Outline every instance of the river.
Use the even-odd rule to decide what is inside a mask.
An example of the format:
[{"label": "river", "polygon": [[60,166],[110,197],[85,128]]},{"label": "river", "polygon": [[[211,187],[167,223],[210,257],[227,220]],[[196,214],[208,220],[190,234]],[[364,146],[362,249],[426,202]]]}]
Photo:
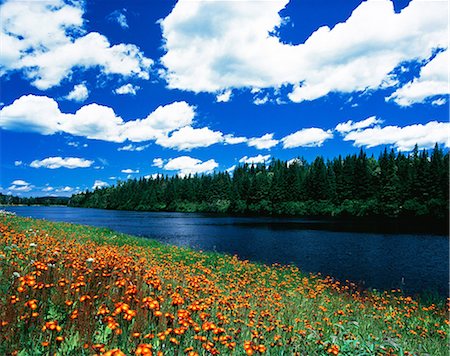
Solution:
[{"label": "river", "polygon": [[202,250],[214,251],[237,255],[242,259],[266,263],[295,264],[303,271],[330,275],[343,281],[348,280],[358,283],[367,288],[386,290],[402,288],[407,294],[438,293],[442,296],[448,296],[449,278],[449,235],[422,233],[400,233],[389,226],[365,228],[357,224],[345,224],[334,221],[290,218],[254,217],[237,217],[190,213],[114,211],[108,210],[61,207],[32,207],[6,207],[5,209],[23,216],[109,228],[120,232],[147,238],[152,238],[164,243]]}]

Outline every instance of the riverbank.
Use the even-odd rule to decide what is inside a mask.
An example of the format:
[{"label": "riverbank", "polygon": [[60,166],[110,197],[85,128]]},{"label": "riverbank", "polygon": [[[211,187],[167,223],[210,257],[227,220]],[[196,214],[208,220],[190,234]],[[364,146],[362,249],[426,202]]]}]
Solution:
[{"label": "riverbank", "polygon": [[225,255],[192,251],[118,233],[105,229],[62,223],[56,223],[2,214],[0,218],[1,303],[0,307],[1,333],[0,354],[9,354],[16,351],[36,355],[57,353],[82,355],[105,354],[116,348],[124,353],[141,355],[160,352],[165,355],[188,353],[194,354],[295,354],[405,354],[426,353],[434,355],[447,355],[448,320],[444,302],[430,305],[402,296],[397,292],[380,294],[362,293],[336,282],[331,278],[303,274],[296,267],[259,265]]}]

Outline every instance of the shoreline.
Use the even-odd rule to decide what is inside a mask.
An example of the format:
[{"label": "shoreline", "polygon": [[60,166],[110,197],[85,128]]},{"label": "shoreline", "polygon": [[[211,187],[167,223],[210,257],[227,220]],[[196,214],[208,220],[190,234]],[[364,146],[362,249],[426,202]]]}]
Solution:
[{"label": "shoreline", "polygon": [[85,355],[117,349],[126,354],[136,354],[144,348],[166,354],[180,354],[186,349],[204,355],[207,347],[215,354],[240,355],[245,354],[324,354],[332,352],[346,354],[382,353],[413,354],[424,352],[435,355],[445,355],[447,351],[448,317],[445,301],[435,302],[419,301],[395,291],[382,293],[361,292],[330,277],[302,273],[294,266],[256,264],[227,255],[201,252],[165,245],[155,241],[118,233],[111,230],[0,214],[0,261],[3,265],[0,285],[9,287],[1,300],[5,307],[0,309],[1,331],[5,342],[0,344],[1,354],[36,352]]}]

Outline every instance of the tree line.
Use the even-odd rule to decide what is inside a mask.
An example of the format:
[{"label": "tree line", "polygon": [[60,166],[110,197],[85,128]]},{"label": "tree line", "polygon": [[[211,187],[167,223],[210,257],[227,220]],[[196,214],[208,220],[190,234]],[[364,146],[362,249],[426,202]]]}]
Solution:
[{"label": "tree line", "polygon": [[46,206],[53,205],[67,205],[69,198],[67,197],[22,197],[10,195],[7,195],[0,193],[0,205],[42,205]]},{"label": "tree line", "polygon": [[302,158],[287,162],[273,159],[270,164],[245,164],[237,167],[232,174],[225,172],[218,172],[211,174],[180,176],[159,176],[155,178],[142,178],[119,182],[114,186],[88,191],[72,196],[69,202],[69,206],[111,209],[153,211],[207,212],[242,214],[286,215],[295,216],[383,216],[387,217],[416,216],[443,218],[448,217],[449,179],[449,154],[436,145],[432,151],[419,151],[417,147],[409,154],[385,150],[377,157],[369,156],[362,150],[357,154],[337,157],[326,161],[320,156],[310,163]]}]

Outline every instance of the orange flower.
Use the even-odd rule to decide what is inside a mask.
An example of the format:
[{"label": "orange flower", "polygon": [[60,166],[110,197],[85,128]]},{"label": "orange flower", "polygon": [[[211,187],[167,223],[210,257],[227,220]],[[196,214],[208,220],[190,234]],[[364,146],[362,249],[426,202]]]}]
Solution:
[{"label": "orange flower", "polygon": [[339,346],[334,344],[330,346],[327,350],[328,353],[334,355],[338,355],[339,353]]},{"label": "orange flower", "polygon": [[103,356],[126,356],[125,352],[124,354],[120,349],[115,349],[108,351],[103,354]]},{"label": "orange flower", "polygon": [[150,356],[152,355],[152,345],[150,344],[139,344],[135,352],[135,355]]}]

